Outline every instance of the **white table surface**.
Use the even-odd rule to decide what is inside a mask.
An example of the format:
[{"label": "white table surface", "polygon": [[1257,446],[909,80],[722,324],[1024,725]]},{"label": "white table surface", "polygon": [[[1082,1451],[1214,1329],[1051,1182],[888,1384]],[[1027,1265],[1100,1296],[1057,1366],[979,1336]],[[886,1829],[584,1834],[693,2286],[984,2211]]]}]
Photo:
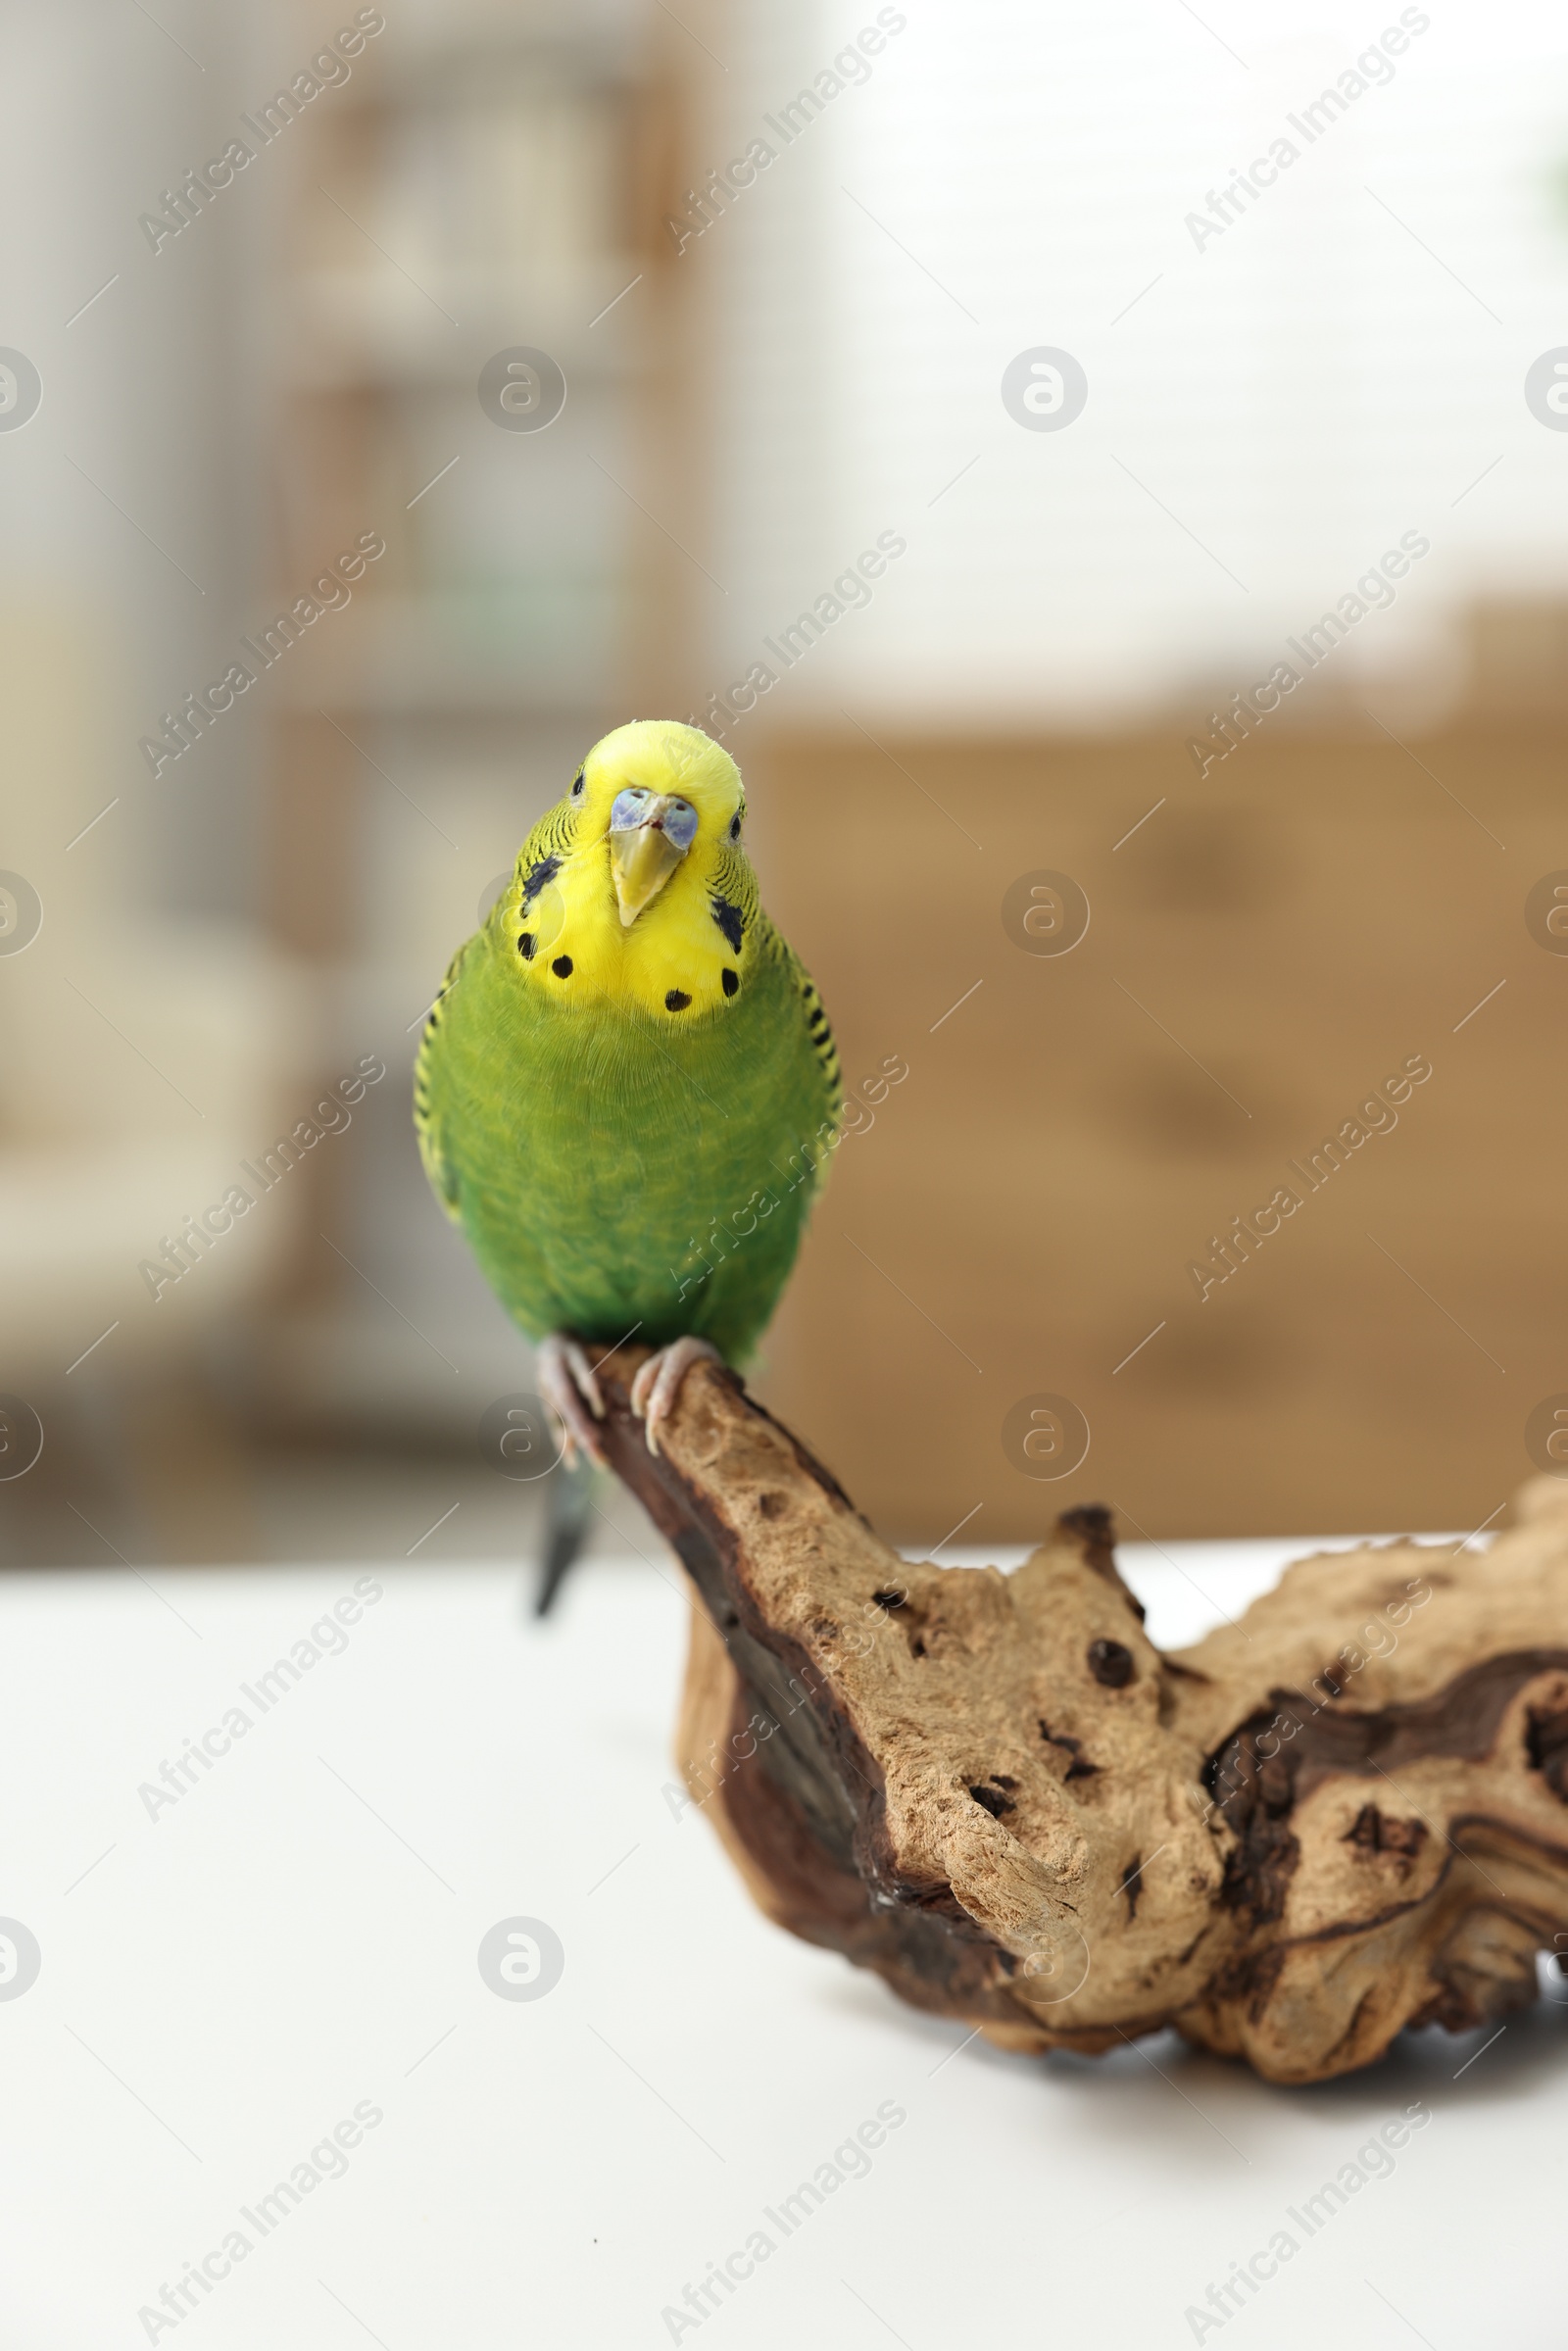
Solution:
[{"label": "white table surface", "polygon": [[[1102,2060],[1006,2058],[901,2006],[879,1982],[770,1928],[753,1909],[701,1814],[672,1804],[668,1741],[683,1657],[686,1606],[672,1566],[589,1561],[546,1629],[525,1618],[516,1564],[377,1568],[383,1597],[205,1776],[154,1821],[137,1791],[353,1588],[363,1569],[23,1575],[0,1580],[0,1908],[38,1938],[38,1980],[0,2006],[4,2255],[0,2337],[10,2351],[110,2351],[153,2341],[190,2351],[514,2350],[514,2346],[863,2347],[1255,2345],[1446,2351],[1568,2341],[1560,2251],[1568,2007],[1544,2004],[1494,2040],[1421,2033],[1364,2076],[1305,2091],[1274,2088],[1167,2035]],[[1134,1546],[1123,1557],[1167,1643],[1245,1602],[1301,1543]],[[514,1915],[547,1921],[564,1945],[564,1975],[545,1998],[505,2000],[482,1982],[475,1955],[487,1928]],[[1310,2241],[1285,2217],[1414,2100],[1433,2118]],[[762,2218],[888,2101],[907,2119],[788,2237]],[[241,2216],[366,2103],[383,2118],[266,2236]],[[1184,2314],[1283,2227],[1301,2247],[1245,2308],[1204,2331]],[[775,2248],[702,2323],[678,2327],[662,2314],[760,2227]],[[238,2227],[251,2250],[175,2323],[158,2328],[137,2316]]]}]

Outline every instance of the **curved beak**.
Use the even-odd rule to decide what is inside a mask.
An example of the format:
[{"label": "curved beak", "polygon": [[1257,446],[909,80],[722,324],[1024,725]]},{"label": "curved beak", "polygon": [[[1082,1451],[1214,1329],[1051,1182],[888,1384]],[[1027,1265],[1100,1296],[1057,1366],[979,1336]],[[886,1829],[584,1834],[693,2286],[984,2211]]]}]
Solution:
[{"label": "curved beak", "polygon": [[662,795],[650,802],[642,821],[633,828],[612,830],[609,836],[612,879],[623,927],[629,927],[668,880],[686,853],[663,829],[662,818],[671,804]]}]

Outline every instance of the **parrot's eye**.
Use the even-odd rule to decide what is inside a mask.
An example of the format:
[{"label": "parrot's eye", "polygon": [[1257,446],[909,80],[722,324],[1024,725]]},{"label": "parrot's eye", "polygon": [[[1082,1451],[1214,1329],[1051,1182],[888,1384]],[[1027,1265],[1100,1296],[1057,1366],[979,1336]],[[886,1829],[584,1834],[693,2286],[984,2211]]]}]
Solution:
[{"label": "parrot's eye", "polygon": [[581,797],[584,789],[585,775],[585,770],[579,770],[571,785],[571,797]]},{"label": "parrot's eye", "polygon": [[738,811],[731,821],[728,831],[728,837],[731,843],[739,842],[742,820]]}]

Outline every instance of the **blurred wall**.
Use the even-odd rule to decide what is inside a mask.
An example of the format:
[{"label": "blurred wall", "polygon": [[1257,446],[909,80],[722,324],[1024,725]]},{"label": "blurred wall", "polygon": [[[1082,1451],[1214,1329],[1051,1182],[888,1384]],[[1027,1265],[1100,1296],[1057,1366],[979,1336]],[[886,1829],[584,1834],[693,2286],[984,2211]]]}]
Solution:
[{"label": "blurred wall", "polygon": [[[770,1400],[814,1439],[877,1523],[930,1537],[965,1522],[964,1542],[1030,1538],[1063,1504],[1101,1498],[1152,1536],[1478,1526],[1545,1459],[1538,1407],[1566,1388],[1568,1100],[1561,1079],[1568,961],[1542,876],[1568,876],[1561,707],[1519,708],[1519,662],[1481,661],[1478,702],[1458,723],[1398,741],[1358,714],[1256,733],[1200,776],[1181,735],[968,743],[909,736],[779,738],[757,750],[750,773],[789,816],[773,828],[769,893],[821,986],[841,1043],[852,1121],[771,1350]],[[1087,1454],[1054,1403],[1029,1447],[1029,1398],[1065,1397],[1087,1425]],[[1564,615],[1540,612],[1534,638],[1560,642]],[[1506,647],[1531,633],[1517,612],[1494,634]]]}]

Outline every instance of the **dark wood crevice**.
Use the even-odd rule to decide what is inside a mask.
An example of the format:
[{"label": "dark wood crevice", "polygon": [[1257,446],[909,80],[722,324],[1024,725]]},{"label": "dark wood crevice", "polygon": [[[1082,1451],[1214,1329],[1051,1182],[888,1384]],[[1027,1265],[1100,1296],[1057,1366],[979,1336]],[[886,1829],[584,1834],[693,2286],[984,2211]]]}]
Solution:
[{"label": "dark wood crevice", "polygon": [[[1426,1756],[1444,1755],[1479,1761],[1494,1747],[1501,1717],[1521,1690],[1548,1670],[1568,1668],[1568,1649],[1543,1647],[1494,1656],[1464,1671],[1429,1698],[1367,1712],[1320,1707],[1295,1690],[1271,1690],[1269,1708],[1252,1715],[1209,1760],[1203,1777],[1237,1841],[1227,1860],[1225,1900],[1261,1924],[1280,1918],[1300,1848],[1291,1824],[1298,1803],[1328,1774],[1371,1775],[1392,1788],[1390,1775]],[[1563,1714],[1563,1742],[1549,1749],[1548,1782],[1559,1757],[1568,1766],[1568,1719]],[[1532,1768],[1541,1769],[1534,1713],[1527,1747]],[[1417,1845],[1427,1833],[1417,1822]],[[1401,1847],[1413,1860],[1415,1846]]]}]

